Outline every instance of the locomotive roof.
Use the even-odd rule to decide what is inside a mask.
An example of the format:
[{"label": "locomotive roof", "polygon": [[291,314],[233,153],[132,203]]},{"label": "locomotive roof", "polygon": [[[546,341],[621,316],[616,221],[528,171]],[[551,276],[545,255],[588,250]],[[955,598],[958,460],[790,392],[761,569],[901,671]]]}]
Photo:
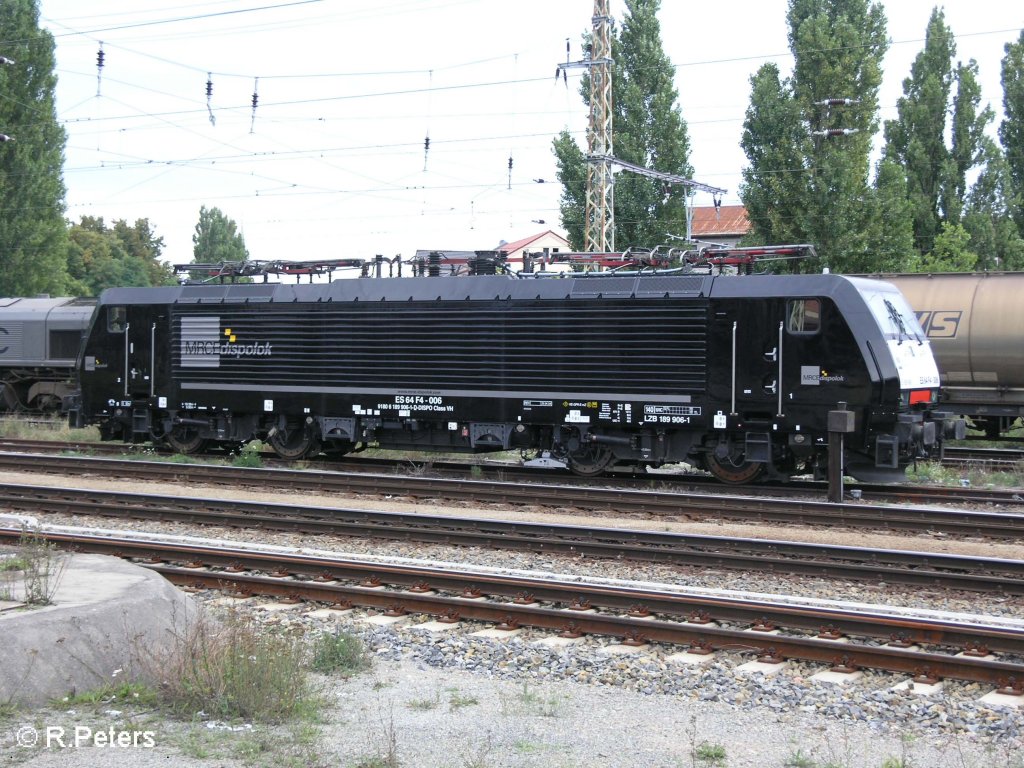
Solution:
[{"label": "locomotive roof", "polygon": [[878,281],[835,275],[742,276],[726,275],[623,275],[534,278],[519,279],[500,276],[395,278],[362,278],[315,284],[282,284],[276,283],[193,285],[153,288],[116,288],[105,290],[100,299],[101,304],[199,304],[412,301],[440,301],[534,299],[550,300],[569,299],[692,297],[838,296],[851,290],[858,291],[869,285],[878,287]]},{"label": "locomotive roof", "polygon": [[83,317],[87,319],[91,314],[96,303],[95,299],[85,298],[37,296],[29,298],[0,298],[0,314],[6,321],[17,320],[23,320],[27,321],[43,319],[47,317]]}]

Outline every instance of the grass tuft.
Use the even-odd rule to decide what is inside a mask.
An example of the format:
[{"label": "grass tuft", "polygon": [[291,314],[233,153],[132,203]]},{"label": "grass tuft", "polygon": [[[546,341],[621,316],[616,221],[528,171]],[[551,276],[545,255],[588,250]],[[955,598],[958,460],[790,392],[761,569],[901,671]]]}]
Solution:
[{"label": "grass tuft", "polygon": [[338,631],[332,634],[320,634],[313,644],[311,666],[313,670],[322,673],[333,673],[348,677],[371,668],[371,661],[363,643],[358,637],[345,632]]},{"label": "grass tuft", "polygon": [[309,716],[318,710],[319,701],[307,673],[305,645],[300,638],[264,631],[250,620],[232,615],[221,625],[203,616],[177,636],[170,652],[158,661],[161,696],[166,708],[178,716],[191,718],[201,711],[210,718],[276,723]]}]

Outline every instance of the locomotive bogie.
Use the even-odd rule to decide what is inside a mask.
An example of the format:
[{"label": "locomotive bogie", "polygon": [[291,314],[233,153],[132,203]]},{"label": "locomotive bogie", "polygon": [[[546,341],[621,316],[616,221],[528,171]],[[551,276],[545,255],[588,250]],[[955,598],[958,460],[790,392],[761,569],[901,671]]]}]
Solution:
[{"label": "locomotive bogie", "polygon": [[280,456],[297,460],[322,452],[345,453],[367,446],[407,450],[481,453],[514,449],[559,460],[581,475],[594,475],[619,466],[641,467],[686,462],[703,467],[728,483],[818,470],[828,446],[827,413],[838,407],[853,412],[854,431],[845,441],[851,470],[894,475],[912,459],[935,450],[947,429],[930,414],[939,374],[909,309],[891,286],[835,276],[742,277],[684,275],[512,279],[503,276],[351,280],[303,286],[264,284],[109,290],[101,297],[81,359],[81,389],[70,415],[74,423],[99,423],[103,437],[130,441],[158,439],[188,453],[214,442],[266,441]]}]

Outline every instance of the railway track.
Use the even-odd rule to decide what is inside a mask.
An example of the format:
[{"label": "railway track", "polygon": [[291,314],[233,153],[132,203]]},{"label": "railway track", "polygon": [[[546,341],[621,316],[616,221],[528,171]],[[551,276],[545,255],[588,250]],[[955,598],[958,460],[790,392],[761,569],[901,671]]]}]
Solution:
[{"label": "railway track", "polygon": [[[771,664],[793,659],[831,664],[838,671],[872,668],[909,674],[919,681],[948,678],[990,683],[1009,695],[1021,695],[1024,678],[1024,624],[1007,622],[987,625],[913,615],[907,612],[859,611],[824,605],[803,605],[573,580],[566,582],[474,570],[468,571],[264,551],[250,548],[115,537],[43,530],[39,535],[57,546],[130,558],[183,586],[319,602],[343,608],[355,606],[386,611],[392,615],[425,614],[450,622],[477,621],[496,623],[502,628],[537,627],[576,637],[585,634],[609,636],[634,644],[663,643],[680,646],[698,655],[724,651],[750,653]],[[0,540],[18,539],[21,529],[0,527]]]},{"label": "railway track", "polygon": [[[626,474],[611,475],[598,480],[580,478],[566,471],[529,468],[516,465],[443,462],[432,461],[422,464],[412,462],[369,458],[324,461],[325,466],[331,469],[323,474],[390,473],[410,476],[428,474],[470,479],[485,478],[536,484],[548,484],[555,479],[560,485],[608,490],[612,487],[625,489],[658,487],[682,493],[697,493],[727,495],[741,493],[747,496],[794,496],[814,500],[822,498],[827,492],[826,486],[818,482],[795,481],[783,484],[734,488],[700,475],[656,473],[633,476]],[[959,487],[894,485],[855,483],[847,486],[847,498],[853,499],[855,495],[866,501],[923,504],[937,503],[956,504],[993,504],[1015,506],[1024,504],[1024,490]],[[152,446],[128,446],[110,443],[33,441],[0,439],[0,451],[54,454],[81,453],[121,457],[127,455],[155,456]],[[217,465],[220,473],[234,468]],[[0,469],[5,468],[2,457],[0,452]],[[199,463],[188,467],[201,467]]]},{"label": "railway track", "polygon": [[1024,512],[1018,511],[1024,499],[1008,503],[1006,509],[967,510],[916,506],[886,506],[862,503],[833,503],[805,500],[617,488],[600,488],[587,485],[546,485],[499,481],[320,471],[240,468],[214,465],[135,461],[92,457],[21,454],[0,454],[0,470],[109,478],[222,485],[326,494],[389,495],[421,500],[440,499],[578,509],[694,520],[703,519],[921,532],[1015,540],[1024,532]]},{"label": "railway track", "polygon": [[1015,469],[1024,466],[1024,448],[976,448],[968,446],[961,446],[951,447],[947,446],[944,450],[943,464],[951,466],[973,467],[978,466],[990,469]]},{"label": "railway track", "polygon": [[697,569],[722,568],[923,587],[1024,595],[1024,560],[971,557],[944,554],[757,539],[485,519],[217,499],[208,499],[38,486],[1,484],[0,506],[12,512],[100,516],[121,519],[169,521],[249,530],[288,531],[311,536],[332,535],[389,539],[455,546],[466,546],[661,563]]}]

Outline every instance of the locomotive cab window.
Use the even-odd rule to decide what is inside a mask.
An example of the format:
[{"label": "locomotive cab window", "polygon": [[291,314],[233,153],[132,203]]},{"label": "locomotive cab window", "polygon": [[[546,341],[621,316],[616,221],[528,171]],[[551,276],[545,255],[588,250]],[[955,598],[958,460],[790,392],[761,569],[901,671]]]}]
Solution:
[{"label": "locomotive cab window", "polygon": [[818,332],[821,326],[821,300],[813,299],[798,299],[789,301],[787,307],[787,331],[792,334],[812,334]]},{"label": "locomotive cab window", "polygon": [[127,322],[127,315],[125,306],[110,306],[107,312],[107,327],[109,332],[114,333],[120,333],[124,332]]}]

